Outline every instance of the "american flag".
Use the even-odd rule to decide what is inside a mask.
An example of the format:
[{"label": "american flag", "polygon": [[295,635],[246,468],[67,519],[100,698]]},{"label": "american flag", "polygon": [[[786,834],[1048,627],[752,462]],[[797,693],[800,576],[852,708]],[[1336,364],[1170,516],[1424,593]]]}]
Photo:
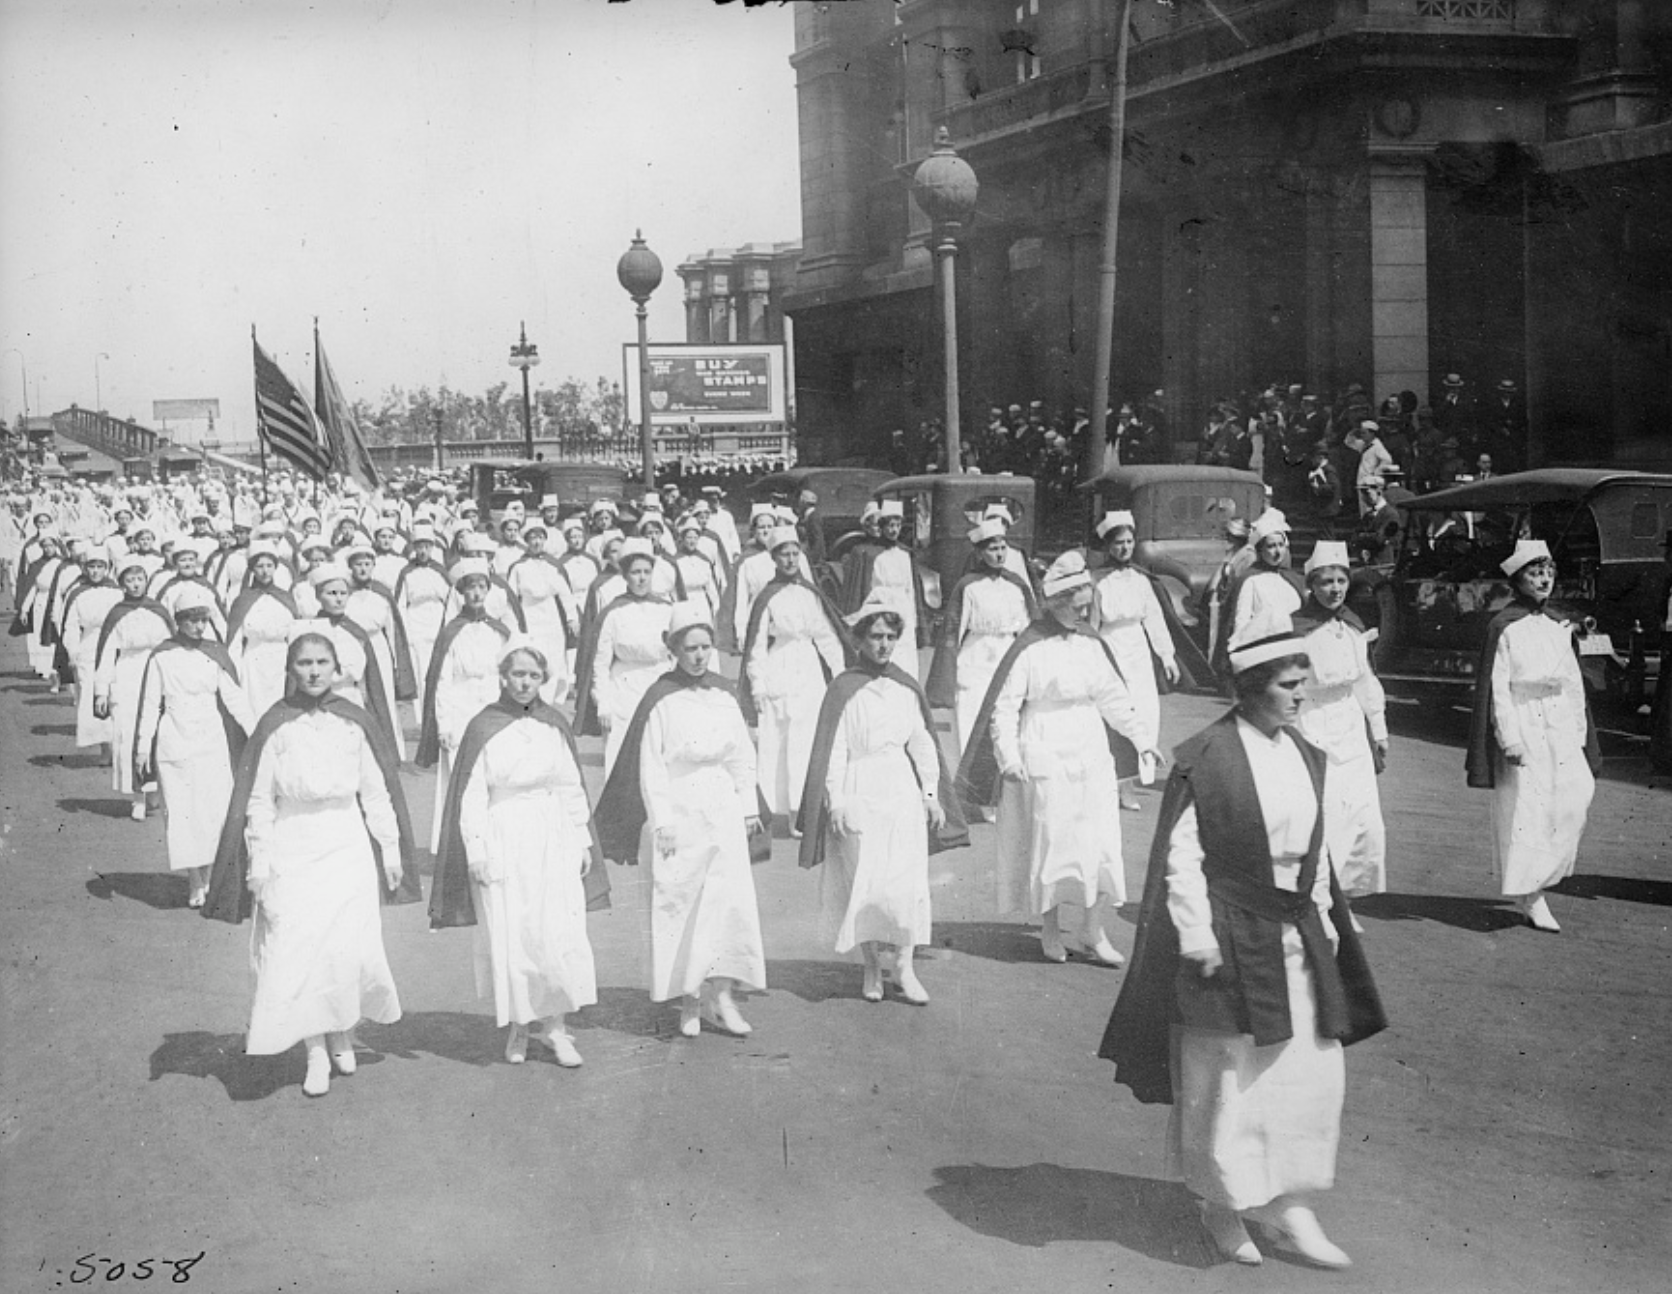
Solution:
[{"label": "american flag", "polygon": [[320,433],[313,413],[299,391],[254,339],[253,335],[258,435],[265,446],[316,480],[326,478],[332,463],[330,448]]}]

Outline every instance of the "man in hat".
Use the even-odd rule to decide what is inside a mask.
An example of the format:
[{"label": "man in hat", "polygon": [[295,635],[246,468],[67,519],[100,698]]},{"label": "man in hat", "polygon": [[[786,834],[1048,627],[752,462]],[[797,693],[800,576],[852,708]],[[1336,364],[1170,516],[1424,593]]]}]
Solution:
[{"label": "man in hat", "polygon": [[1361,485],[1359,490],[1362,512],[1352,540],[1353,550],[1361,555],[1361,560],[1367,565],[1387,565],[1392,563],[1396,555],[1404,520],[1398,509],[1386,499],[1384,488],[1380,481],[1372,481]]},{"label": "man in hat", "polygon": [[1482,447],[1490,451],[1503,472],[1517,471],[1524,460],[1528,430],[1525,404],[1516,382],[1506,376],[1497,383],[1493,396],[1480,416]]},{"label": "man in hat", "polygon": [[1372,505],[1365,495],[1366,484],[1377,486],[1378,490],[1384,485],[1384,472],[1395,460],[1380,439],[1380,424],[1374,419],[1365,419],[1360,422],[1357,434],[1349,443],[1359,454],[1355,478],[1355,487],[1358,494],[1360,516],[1364,515]]},{"label": "man in hat", "polygon": [[821,567],[827,562],[826,543],[822,518],[818,512],[819,499],[815,490],[803,488],[797,496],[795,525],[800,537],[800,545],[814,569]]},{"label": "man in hat", "polygon": [[918,649],[927,644],[921,636],[929,623],[921,577],[912,550],[902,542],[904,523],[904,506],[900,499],[886,499],[880,503],[878,546],[850,550],[844,571],[844,583],[840,606],[850,612],[857,610],[876,587],[892,587],[900,592],[905,623],[893,662],[915,680],[920,676]]}]

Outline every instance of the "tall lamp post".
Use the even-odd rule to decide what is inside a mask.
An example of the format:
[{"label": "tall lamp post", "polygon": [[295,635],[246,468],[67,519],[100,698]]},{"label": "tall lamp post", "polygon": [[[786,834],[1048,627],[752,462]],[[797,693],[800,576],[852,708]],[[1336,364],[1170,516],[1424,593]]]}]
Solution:
[{"label": "tall lamp post", "polygon": [[521,323],[519,342],[511,347],[509,363],[512,367],[520,369],[522,378],[522,394],[525,452],[525,457],[532,461],[535,455],[531,413],[529,378],[529,370],[540,362],[536,346],[528,342],[525,323]]},{"label": "tall lamp post", "polygon": [[102,387],[99,363],[100,359],[110,359],[110,354],[98,351],[93,357],[95,373],[95,411],[102,413],[104,408],[102,401]]},{"label": "tall lamp post", "polygon": [[964,223],[975,213],[979,185],[973,169],[956,154],[944,125],[936,131],[934,151],[917,167],[912,179],[912,193],[920,207],[935,225],[938,237],[934,250],[940,267],[944,349],[945,413],[944,433],[947,470],[950,475],[960,468],[961,433],[955,281],[956,238]]},{"label": "tall lamp post", "polygon": [[22,388],[21,395],[24,419],[29,417],[28,377],[25,357],[21,349],[13,347],[6,350],[5,354],[16,354],[19,359]]},{"label": "tall lamp post", "polygon": [[655,489],[654,448],[650,400],[651,371],[648,351],[647,302],[662,280],[663,268],[659,259],[643,240],[642,231],[636,231],[629,249],[620,258],[617,268],[618,281],[635,303],[637,323],[641,417],[640,431],[643,480],[647,491]]}]

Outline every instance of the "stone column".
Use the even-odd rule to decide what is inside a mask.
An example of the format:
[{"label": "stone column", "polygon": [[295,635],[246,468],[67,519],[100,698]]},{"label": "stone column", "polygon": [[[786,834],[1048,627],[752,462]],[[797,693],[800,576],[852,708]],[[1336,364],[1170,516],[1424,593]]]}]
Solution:
[{"label": "stone column", "polygon": [[705,344],[709,342],[707,306],[704,297],[704,287],[706,272],[699,268],[694,273],[684,276],[686,322],[686,342],[694,344]]},{"label": "stone column", "polygon": [[1426,164],[1421,154],[1372,152],[1369,165],[1373,387],[1371,394],[1376,402],[1407,388],[1422,397],[1430,390],[1429,371],[1426,179]]},{"label": "stone column", "polygon": [[709,342],[715,344],[726,344],[733,341],[729,278],[724,272],[712,272],[709,278],[708,312],[709,316]]}]

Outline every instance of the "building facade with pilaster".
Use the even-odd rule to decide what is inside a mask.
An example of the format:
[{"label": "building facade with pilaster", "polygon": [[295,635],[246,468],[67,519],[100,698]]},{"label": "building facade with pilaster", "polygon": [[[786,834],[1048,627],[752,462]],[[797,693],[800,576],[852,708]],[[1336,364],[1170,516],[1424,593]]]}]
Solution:
[{"label": "building facade with pilaster", "polygon": [[[1213,401],[1289,381],[1326,395],[1360,383],[1375,401],[1407,391],[1426,404],[1446,374],[1460,374],[1480,398],[1508,379],[1526,404],[1526,462],[1665,463],[1672,458],[1672,67],[1672,4],[1625,0],[1132,0],[1112,387],[1117,401],[1162,389],[1175,439],[1190,439]],[[981,182],[976,218],[959,236],[957,270],[963,429],[976,430],[990,406],[1040,399],[1054,410],[1090,403],[1108,149],[1116,0],[856,0],[798,6],[795,66],[800,113],[803,235],[794,287],[782,305],[794,321],[801,452],[811,462],[880,453],[892,428],[939,414],[940,339],[929,223],[910,198],[910,176],[943,124]]]}]

